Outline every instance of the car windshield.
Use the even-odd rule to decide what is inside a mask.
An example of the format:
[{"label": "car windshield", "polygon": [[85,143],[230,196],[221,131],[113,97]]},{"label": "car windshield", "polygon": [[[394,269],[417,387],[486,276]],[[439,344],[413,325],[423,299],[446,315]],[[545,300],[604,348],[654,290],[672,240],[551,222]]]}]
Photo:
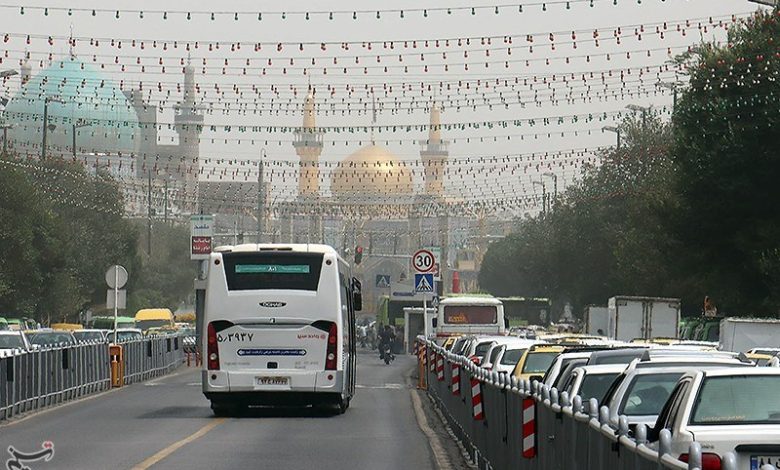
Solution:
[{"label": "car windshield", "polygon": [[780,402],[777,398],[777,392],[780,388],[780,376],[770,375],[747,375],[741,376],[709,377],[705,379],[694,404],[689,424],[696,425],[766,424],[780,424]]},{"label": "car windshield", "polygon": [[34,333],[29,338],[30,343],[37,345],[47,345],[70,344],[74,343],[72,335],[68,333],[50,332],[44,332],[40,333]]},{"label": "car windshield", "polygon": [[522,374],[534,374],[546,372],[550,365],[559,354],[559,352],[532,352],[527,353],[526,361],[523,366]]},{"label": "car windshield", "polygon": [[492,342],[484,342],[479,344],[478,344],[475,349],[474,355],[479,356],[484,356],[485,354],[492,344]]},{"label": "car windshield", "polygon": [[73,333],[74,337],[79,341],[103,341],[103,336],[101,332],[95,331],[88,332],[82,331],[78,331]]},{"label": "car windshield", "polygon": [[500,364],[509,366],[516,365],[524,353],[525,353],[526,349],[512,349],[510,350],[506,350],[501,359]]},{"label": "car windshield", "polygon": [[661,409],[666,402],[671,392],[682,375],[682,372],[670,372],[668,373],[636,375],[627,388],[618,413],[628,416],[658,415]]},{"label": "car windshield", "polygon": [[25,347],[22,338],[19,334],[5,334],[0,336],[0,349],[15,349],[19,348],[23,349]]},{"label": "car windshield", "polygon": [[582,399],[584,401],[594,398],[601,402],[606,392],[612,383],[619,374],[617,371],[613,373],[588,374],[584,377],[580,386],[579,395]]},{"label": "car windshield", "polygon": [[[118,342],[124,342],[142,338],[142,334],[138,332],[123,332],[121,331],[117,333]],[[112,343],[114,337],[113,332],[108,334],[108,341]]]}]

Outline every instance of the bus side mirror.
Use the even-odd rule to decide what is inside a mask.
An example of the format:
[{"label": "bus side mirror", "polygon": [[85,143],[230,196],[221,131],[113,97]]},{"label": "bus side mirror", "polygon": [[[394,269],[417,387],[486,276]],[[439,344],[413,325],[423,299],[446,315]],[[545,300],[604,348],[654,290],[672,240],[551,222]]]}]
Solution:
[{"label": "bus side mirror", "polygon": [[355,311],[362,311],[362,284],[356,278],[352,278],[352,283],[353,307]]},{"label": "bus side mirror", "polygon": [[504,325],[507,330],[510,328],[510,323],[508,318],[504,318]]},{"label": "bus side mirror", "polygon": [[438,325],[438,319],[436,318],[432,318],[432,324],[433,328],[436,328]]}]

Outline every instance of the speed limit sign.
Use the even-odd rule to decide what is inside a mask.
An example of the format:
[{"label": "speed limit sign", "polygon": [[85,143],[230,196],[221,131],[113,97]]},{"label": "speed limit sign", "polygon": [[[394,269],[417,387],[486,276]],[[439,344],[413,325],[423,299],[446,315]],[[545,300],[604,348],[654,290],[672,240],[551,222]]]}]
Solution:
[{"label": "speed limit sign", "polygon": [[416,272],[421,273],[426,273],[431,272],[435,269],[436,263],[435,257],[431,251],[422,249],[415,252],[412,258],[413,266]]}]

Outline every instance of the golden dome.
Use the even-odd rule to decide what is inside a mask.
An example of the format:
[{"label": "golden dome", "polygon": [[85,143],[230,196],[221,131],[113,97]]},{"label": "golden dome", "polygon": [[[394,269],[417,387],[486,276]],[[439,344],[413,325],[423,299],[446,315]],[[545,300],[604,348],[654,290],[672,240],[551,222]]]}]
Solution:
[{"label": "golden dome", "polygon": [[334,196],[345,198],[357,196],[414,195],[414,187],[411,167],[400,163],[394,155],[386,148],[372,144],[361,148],[347,157],[338,164],[331,177],[331,191]]}]

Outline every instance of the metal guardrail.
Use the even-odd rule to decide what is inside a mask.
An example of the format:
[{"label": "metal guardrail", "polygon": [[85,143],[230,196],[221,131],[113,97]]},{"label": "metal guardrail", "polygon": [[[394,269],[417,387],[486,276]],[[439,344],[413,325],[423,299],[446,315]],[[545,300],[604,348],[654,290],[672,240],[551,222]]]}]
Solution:
[{"label": "metal guardrail", "polygon": [[[648,446],[646,429],[642,424],[636,428],[635,437],[630,437],[627,419],[621,416],[617,430],[610,425],[610,410],[605,406],[599,407],[595,398],[584,404],[579,396],[570,398],[567,393],[548,388],[536,382],[522,381],[480,368],[464,357],[451,354],[434,343],[426,341],[418,357],[424,362],[419,368],[429,395],[438,404],[455,435],[461,442],[479,469],[509,469],[530,470],[576,468],[652,470],[664,469],[697,470],[701,467],[701,446],[696,441],[690,445],[688,463],[677,460],[671,453],[671,435],[668,430],[661,431],[657,450]],[[722,470],[737,470],[735,455],[728,453],[722,457]],[[778,470],[767,464],[760,470]]]},{"label": "metal guardrail", "polygon": [[[25,412],[36,410],[109,389],[111,385],[111,369],[108,343],[83,343],[72,346],[42,348],[27,352],[19,350],[0,356],[0,421]],[[168,373],[183,363],[184,353],[179,335],[171,335],[119,343],[123,346],[125,367],[124,384],[137,382]]]}]

